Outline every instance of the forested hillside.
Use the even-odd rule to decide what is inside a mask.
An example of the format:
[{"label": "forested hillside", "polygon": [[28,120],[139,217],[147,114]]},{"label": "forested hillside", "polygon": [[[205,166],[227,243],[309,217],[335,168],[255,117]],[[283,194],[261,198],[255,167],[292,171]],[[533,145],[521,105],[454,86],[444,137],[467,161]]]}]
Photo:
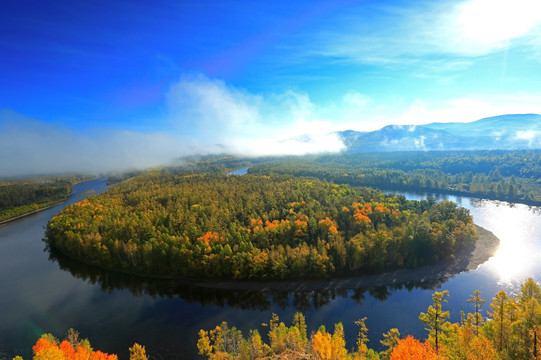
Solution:
[{"label": "forested hillside", "polygon": [[89,176],[60,176],[58,177],[32,178],[17,180],[8,180],[0,181],[0,221],[4,220],[46,207],[64,200],[70,192],[74,184],[89,179]]},{"label": "forested hillside", "polygon": [[451,259],[457,251],[473,243],[478,235],[468,211],[451,202],[409,201],[401,196],[391,196],[369,189],[332,184],[314,179],[276,176],[175,175],[166,171],[153,171],[128,180],[112,188],[106,193],[69,206],[50,221],[47,231],[47,243],[61,252],[98,266],[144,275],[218,279],[276,279],[322,277],[380,272],[403,267],[413,267]]}]

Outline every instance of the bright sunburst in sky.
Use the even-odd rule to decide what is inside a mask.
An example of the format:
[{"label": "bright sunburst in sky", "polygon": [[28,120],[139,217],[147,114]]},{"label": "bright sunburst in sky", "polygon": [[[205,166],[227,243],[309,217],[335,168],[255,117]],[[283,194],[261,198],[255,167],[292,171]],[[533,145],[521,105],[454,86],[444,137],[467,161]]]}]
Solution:
[{"label": "bright sunburst in sky", "polygon": [[[146,166],[188,153],[229,151],[254,154],[277,153],[300,153],[341,149],[341,143],[327,133],[337,130],[374,130],[389,124],[420,124],[432,122],[471,121],[484,117],[512,113],[541,113],[541,4],[540,0],[398,1],[135,1],[22,1],[4,1],[0,7],[0,149],[16,162],[30,167],[56,157],[65,165],[109,169],[121,163]],[[291,139],[305,133],[315,134],[312,143],[301,143]]]},{"label": "bright sunburst in sky", "polygon": [[539,23],[541,19],[541,2],[533,0],[502,1],[482,0],[478,0],[464,3],[461,7],[459,18],[459,23],[465,37],[478,41],[483,44],[498,44],[502,42],[517,38],[526,34],[536,27]]}]

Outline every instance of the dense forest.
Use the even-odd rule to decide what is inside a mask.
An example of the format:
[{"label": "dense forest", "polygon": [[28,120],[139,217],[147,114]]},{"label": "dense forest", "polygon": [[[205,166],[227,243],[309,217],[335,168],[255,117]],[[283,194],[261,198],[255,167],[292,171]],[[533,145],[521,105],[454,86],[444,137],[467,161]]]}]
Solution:
[{"label": "dense forest", "polygon": [[[33,356],[33,360],[118,360],[117,355],[105,353],[99,350],[94,351],[88,339],[80,339],[77,330],[69,329],[64,340],[60,341],[51,334],[43,334],[32,348]],[[130,356],[129,360],[147,360],[146,350],[144,346],[135,343],[129,348]],[[22,356],[17,356],[12,360],[23,360]]]},{"label": "dense forest", "polygon": [[50,221],[45,235],[50,246],[70,256],[98,266],[142,275],[218,279],[285,279],[373,273],[405,267],[414,267],[452,259],[455,253],[473,243],[478,235],[468,211],[451,202],[409,201],[402,196],[385,195],[375,190],[333,184],[311,178],[300,178],[289,176],[234,176],[202,174],[184,175],[163,170],[148,172],[123,182],[103,194],[89,198],[67,207]]},{"label": "dense forest", "polygon": [[422,342],[410,336],[402,337],[398,329],[394,328],[385,333],[381,342],[384,350],[377,352],[369,348],[368,330],[365,324],[366,316],[354,322],[359,326],[356,346],[346,347],[343,324],[339,323],[335,324],[333,333],[322,326],[309,336],[304,316],[300,313],[295,314],[291,326],[284,325],[274,313],[268,324],[262,324],[268,328],[268,344],[264,341],[258,330],[251,330],[247,338],[243,336],[242,332],[224,322],[210,331],[200,330],[197,346],[200,354],[211,360],[223,359],[240,360],[271,359],[308,359],[341,360],[345,359],[368,360],[508,360],[533,360],[541,358],[541,289],[530,277],[522,286],[517,296],[510,296],[504,291],[498,292],[489,304],[489,309],[484,317],[483,305],[485,301],[477,289],[466,301],[471,304],[471,312],[467,313],[461,312],[461,319],[459,323],[449,323],[450,312],[445,309],[446,298],[450,295],[447,290],[433,293],[433,304],[418,317],[428,332],[427,340]]},{"label": "dense forest", "polygon": [[464,195],[471,195],[511,201],[516,201],[534,205],[541,205],[541,150],[514,151],[406,152],[349,154],[277,158],[252,164],[248,172],[255,174],[288,174],[298,176],[311,176],[339,184],[349,184],[355,186],[368,186],[392,190],[416,190],[452,193]]},{"label": "dense forest", "polygon": [[67,197],[71,190],[73,185],[79,182],[92,178],[88,176],[55,176],[57,177],[30,178],[15,180],[6,180],[0,181],[0,222],[4,220],[19,216],[39,209],[47,207],[62,201]]}]

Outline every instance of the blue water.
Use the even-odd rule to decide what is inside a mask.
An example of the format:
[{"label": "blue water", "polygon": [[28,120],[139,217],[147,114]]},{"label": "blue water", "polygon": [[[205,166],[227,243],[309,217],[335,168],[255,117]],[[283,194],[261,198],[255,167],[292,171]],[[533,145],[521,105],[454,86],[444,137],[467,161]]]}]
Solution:
[{"label": "blue water", "polygon": [[[458,321],[461,305],[466,312],[473,311],[466,301],[476,288],[488,302],[500,288],[512,293],[519,290],[519,286],[529,275],[539,282],[541,278],[541,268],[537,265],[541,259],[541,209],[518,204],[453,196],[434,196],[457,202],[470,210],[476,223],[494,232],[501,240],[500,250],[494,257],[474,271],[457,275],[450,279],[428,284],[394,288],[389,287],[301,292],[218,290],[200,288],[176,282],[157,282],[111,273],[90,268],[61,257],[50,257],[42,240],[47,222],[64,204],[5,225],[0,226],[0,306],[1,311],[0,332],[0,358],[21,355],[26,359],[32,359],[31,348],[41,333],[46,332],[62,337],[68,328],[73,327],[90,340],[94,348],[128,358],[128,348],[135,342],[143,344],[153,359],[197,358],[197,330],[213,328],[223,320],[244,331],[254,328],[267,332],[260,324],[268,321],[274,311],[282,320],[289,322],[296,311],[304,311],[310,331],[315,331],[321,323],[332,329],[335,322],[343,322],[349,349],[354,347],[357,330],[354,321],[366,315],[371,347],[378,348],[382,333],[396,326],[403,335],[410,334],[423,338],[426,334],[418,318],[419,312],[427,310],[434,289],[448,289],[451,294],[448,305],[454,321]],[[100,192],[107,188],[103,178],[75,185],[75,193],[66,203],[79,200],[82,193],[90,189]],[[409,199],[426,198],[426,194],[402,193]]]},{"label": "blue water", "polygon": [[248,168],[242,168],[240,169],[239,169],[229,172],[228,175],[246,175],[248,171]]}]

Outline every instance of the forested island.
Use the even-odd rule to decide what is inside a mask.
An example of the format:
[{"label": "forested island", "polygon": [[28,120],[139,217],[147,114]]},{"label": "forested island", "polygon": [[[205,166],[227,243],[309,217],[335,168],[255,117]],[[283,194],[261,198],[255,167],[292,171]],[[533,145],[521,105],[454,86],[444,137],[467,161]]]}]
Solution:
[{"label": "forested island", "polygon": [[65,200],[70,193],[73,186],[77,183],[82,181],[89,180],[93,176],[81,175],[71,175],[67,176],[56,176],[29,178],[22,179],[0,180],[0,223],[42,209],[49,207]]},{"label": "forested island", "polygon": [[101,195],[91,197],[69,206],[49,222],[45,240],[52,247],[69,256],[100,267],[147,276],[205,279],[263,280],[309,278],[326,278],[345,275],[377,273],[406,267],[411,268],[452,259],[458,251],[472,244],[478,236],[469,212],[453,203],[445,201],[437,203],[433,200],[411,201],[402,196],[386,195],[375,190],[334,184],[316,179],[281,175],[264,176],[258,175],[229,176],[217,174],[199,174],[175,173],[166,169],[147,172],[123,182]]}]

